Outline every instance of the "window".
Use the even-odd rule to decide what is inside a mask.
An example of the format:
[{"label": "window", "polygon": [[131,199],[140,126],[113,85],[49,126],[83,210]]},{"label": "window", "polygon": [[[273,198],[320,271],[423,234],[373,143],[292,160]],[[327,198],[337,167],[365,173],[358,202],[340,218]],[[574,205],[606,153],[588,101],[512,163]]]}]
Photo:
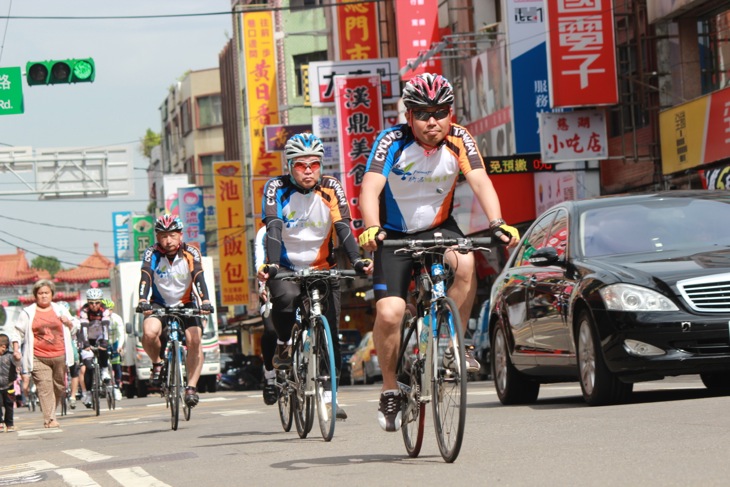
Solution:
[{"label": "window", "polygon": [[707,93],[730,86],[730,8],[722,12],[716,13],[700,21],[698,27],[700,46],[700,58],[702,77],[702,93]]},{"label": "window", "polygon": [[[225,156],[222,154],[212,154],[210,155],[200,156],[201,165],[202,171],[202,181],[204,186],[213,187],[213,172],[212,167],[213,163],[223,161]],[[197,177],[196,180],[200,180]]]},{"label": "window", "polygon": [[190,100],[186,100],[181,106],[182,133],[184,137],[193,130],[192,123],[191,105]]},{"label": "window", "polygon": [[522,246],[519,250],[519,254],[515,261],[515,267],[531,265],[528,260],[535,251],[545,246],[545,242],[547,233],[555,216],[555,212],[550,212],[539,220],[531,229],[524,241]]},{"label": "window", "polygon": [[323,0],[290,0],[290,7],[292,11],[301,9],[310,8],[320,5],[324,4]]},{"label": "window", "polygon": [[327,60],[327,51],[318,51],[310,53],[302,54],[293,56],[296,79],[296,96],[303,96],[304,92],[304,76],[302,70],[302,65],[308,65],[310,62],[323,61]]},{"label": "window", "polygon": [[221,100],[220,95],[212,95],[208,96],[197,98],[198,112],[198,128],[205,128],[222,125],[222,119]]}]

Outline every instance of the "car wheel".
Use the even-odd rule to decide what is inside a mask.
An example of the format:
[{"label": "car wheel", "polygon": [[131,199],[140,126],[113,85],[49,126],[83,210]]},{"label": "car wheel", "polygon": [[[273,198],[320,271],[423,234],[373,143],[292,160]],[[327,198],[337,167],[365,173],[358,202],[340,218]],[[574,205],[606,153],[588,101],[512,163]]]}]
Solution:
[{"label": "car wheel", "polygon": [[495,330],[494,342],[491,350],[492,354],[491,360],[493,380],[500,402],[505,405],[525,404],[534,403],[539,393],[540,384],[527,378],[516,369],[511,362],[506,337],[502,326],[498,326]]},{"label": "car wheel", "polygon": [[365,366],[365,363],[362,364],[363,369],[364,381],[365,384],[373,384],[374,382],[374,378],[370,377],[367,372],[367,370]]},{"label": "car wheel", "polygon": [[610,372],[605,362],[592,319],[585,310],[580,315],[576,346],[579,378],[584,399],[590,406],[595,406],[620,403],[626,401],[632,392],[633,384],[622,383],[617,376]]},{"label": "car wheel", "polygon": [[701,373],[700,378],[707,389],[713,392],[723,394],[730,394],[730,372],[714,372],[710,373]]}]

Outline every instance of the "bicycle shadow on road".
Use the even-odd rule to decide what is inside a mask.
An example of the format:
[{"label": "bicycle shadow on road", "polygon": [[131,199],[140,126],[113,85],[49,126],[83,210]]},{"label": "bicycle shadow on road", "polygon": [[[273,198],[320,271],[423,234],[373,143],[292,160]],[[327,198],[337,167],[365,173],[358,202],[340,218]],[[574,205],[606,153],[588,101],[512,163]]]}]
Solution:
[{"label": "bicycle shadow on road", "polygon": [[443,464],[442,456],[436,455],[423,455],[413,459],[403,455],[371,454],[370,455],[348,456],[329,456],[316,458],[302,459],[298,459],[270,464],[271,468],[297,471],[306,470],[312,468],[320,468],[324,466],[337,466],[350,465],[357,466],[365,464],[386,464],[400,463],[405,465],[417,463],[422,465],[424,461]]}]

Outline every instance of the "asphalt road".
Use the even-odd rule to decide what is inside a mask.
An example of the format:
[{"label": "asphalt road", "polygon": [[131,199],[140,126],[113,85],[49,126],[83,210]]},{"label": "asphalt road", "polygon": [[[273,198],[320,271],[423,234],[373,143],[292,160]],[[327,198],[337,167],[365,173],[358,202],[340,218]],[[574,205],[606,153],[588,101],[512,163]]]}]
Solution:
[{"label": "asphalt road", "polygon": [[400,433],[381,432],[375,419],[379,385],[343,387],[340,401],[350,417],[337,423],[334,440],[325,444],[316,424],[307,439],[299,439],[293,426],[290,433],[283,432],[275,406],[264,406],[260,391],[204,394],[189,423],[182,421],[178,431],[170,431],[168,412],[159,396],[121,401],[116,411],[103,410],[99,418],[83,407],[60,419],[61,429],[43,429],[41,412],[17,411],[18,433],[0,433],[0,485],[94,486],[143,486],[297,485],[463,485],[727,485],[730,471],[727,453],[730,449],[730,398],[709,395],[695,376],[637,385],[631,404],[597,408],[586,407],[575,384],[544,385],[536,405],[505,408],[499,404],[491,382],[470,382],[466,434],[461,454],[454,464],[444,464],[438,451],[428,408],[424,445],[419,459],[407,458]]}]

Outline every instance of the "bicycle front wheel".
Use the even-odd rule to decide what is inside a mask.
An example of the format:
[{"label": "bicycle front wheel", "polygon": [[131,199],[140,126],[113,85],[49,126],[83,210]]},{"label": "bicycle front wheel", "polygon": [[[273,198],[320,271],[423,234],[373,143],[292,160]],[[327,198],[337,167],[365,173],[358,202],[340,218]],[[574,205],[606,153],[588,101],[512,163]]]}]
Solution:
[{"label": "bicycle front wheel", "polygon": [[433,359],[432,398],[434,425],[440,452],[445,461],[451,463],[457,458],[462,444],[466,412],[467,377],[465,361],[465,352],[462,329],[458,308],[451,298],[446,297],[439,300],[437,316],[437,330],[433,337]]},{"label": "bicycle front wheel", "polygon": [[417,312],[412,305],[408,304],[401,324],[400,337],[399,357],[397,367],[397,376],[403,399],[401,417],[401,430],[407,452],[410,457],[414,458],[419,455],[422,445],[425,421],[425,403],[420,400],[422,369],[421,350],[417,354],[414,349],[418,343],[417,329],[415,316]]},{"label": "bicycle front wheel", "polygon": [[93,370],[92,398],[93,406],[94,411],[96,416],[100,416],[100,395],[101,387],[100,378],[99,367],[98,363],[94,363]]},{"label": "bicycle front wheel", "polygon": [[306,394],[309,358],[310,354],[309,350],[305,351],[305,333],[298,325],[294,325],[292,332],[292,359],[291,374],[293,386],[293,400],[294,416],[297,432],[300,438],[306,438],[313,425],[314,407],[314,402],[312,396]]},{"label": "bicycle front wheel", "polygon": [[326,317],[320,316],[316,318],[314,329],[314,341],[315,349],[312,356],[317,374],[315,382],[315,391],[319,423],[322,436],[325,441],[330,441],[334,434],[336,418],[337,392],[337,383],[333,344],[330,328]]},{"label": "bicycle front wheel", "polygon": [[289,393],[288,380],[286,376],[283,372],[277,372],[276,379],[277,400],[279,415],[284,432],[289,432],[291,428],[293,419],[293,396]]},{"label": "bicycle front wheel", "polygon": [[180,349],[180,345],[178,341],[172,342],[172,350],[171,357],[168,369],[169,379],[169,384],[168,391],[171,414],[171,426],[172,430],[177,430],[179,421],[180,396],[182,387],[181,380]]}]

